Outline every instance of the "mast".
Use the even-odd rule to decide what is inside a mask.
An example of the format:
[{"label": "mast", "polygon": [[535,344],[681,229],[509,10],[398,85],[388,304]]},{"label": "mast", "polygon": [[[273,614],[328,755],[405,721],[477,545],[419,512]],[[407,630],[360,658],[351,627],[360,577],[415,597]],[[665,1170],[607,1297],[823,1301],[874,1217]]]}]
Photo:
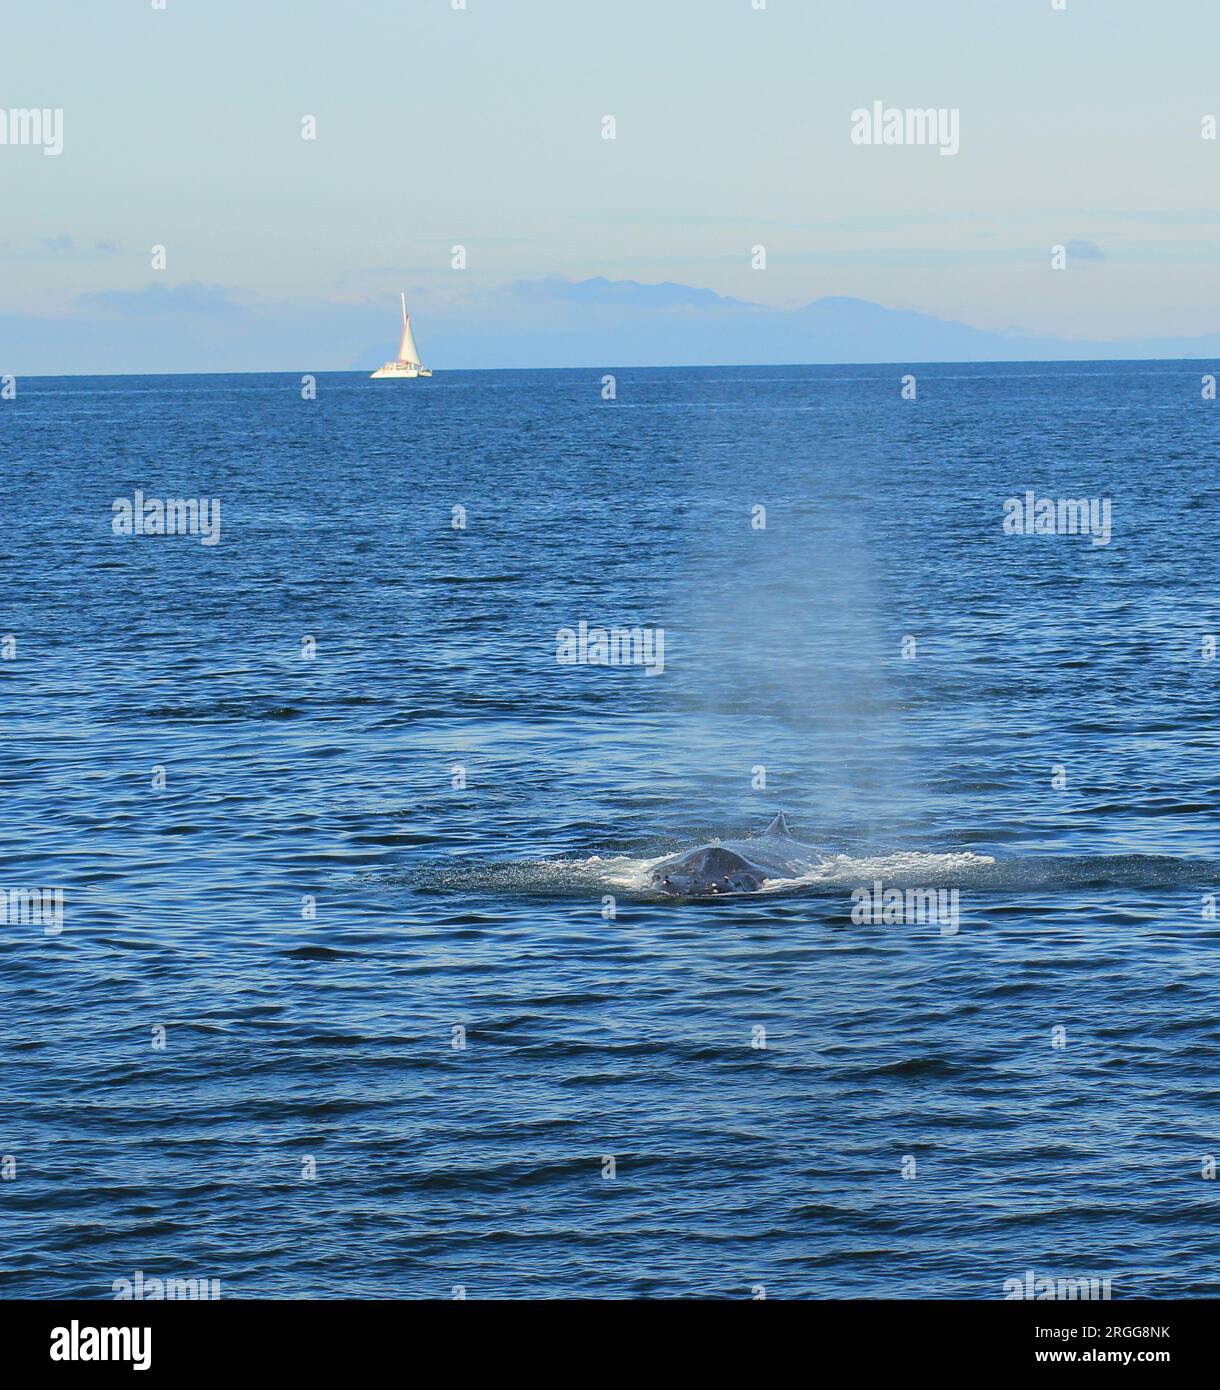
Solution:
[{"label": "mast", "polygon": [[402,335],[397,360],[410,363],[418,367],[420,363],[420,359],[411,330],[405,304],[405,291],[401,294],[403,321]]}]

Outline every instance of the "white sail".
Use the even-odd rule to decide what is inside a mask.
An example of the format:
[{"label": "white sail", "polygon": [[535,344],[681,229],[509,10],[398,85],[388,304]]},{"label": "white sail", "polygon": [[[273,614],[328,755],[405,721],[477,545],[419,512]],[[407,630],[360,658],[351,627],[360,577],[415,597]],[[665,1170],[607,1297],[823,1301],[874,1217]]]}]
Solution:
[{"label": "white sail", "polygon": [[409,317],[404,324],[401,341],[397,356],[399,361],[407,362],[419,365],[421,360],[412,335]]},{"label": "white sail", "polygon": [[414,341],[405,304],[405,292],[400,295],[402,303],[403,331],[397,360],[418,365],[422,362]]}]

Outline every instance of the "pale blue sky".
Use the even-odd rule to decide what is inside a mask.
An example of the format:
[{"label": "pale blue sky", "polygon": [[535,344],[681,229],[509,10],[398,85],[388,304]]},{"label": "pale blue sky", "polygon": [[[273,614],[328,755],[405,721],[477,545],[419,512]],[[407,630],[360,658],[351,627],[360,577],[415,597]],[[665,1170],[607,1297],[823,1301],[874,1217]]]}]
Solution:
[{"label": "pale blue sky", "polygon": [[[123,370],[335,366],[393,353],[398,289],[407,289],[425,359],[430,340],[456,363],[495,365],[517,282],[549,276],[674,281],[787,310],[826,295],[851,295],[997,330],[1086,339],[1187,336],[1220,330],[1220,143],[1201,139],[1202,117],[1220,113],[1220,8],[1211,0],[1069,0],[1061,13],[1047,0],[768,0],[764,12],[743,0],[468,0],[465,12],[441,0],[169,0],[45,0],[7,7],[0,23],[0,107],[63,107],[64,154],[0,145],[0,370]],[[851,144],[851,111],[873,103],[960,108],[960,154]],[[1091,241],[1102,257],[1051,273],[1052,244]],[[467,246],[468,270],[449,269],[452,244]],[[318,140],[300,139],[302,115],[317,116]],[[149,268],[154,243],[167,246],[167,270]],[[767,246],[767,270],[751,269],[750,248]],[[618,139],[601,139],[602,115],[615,115]]]}]

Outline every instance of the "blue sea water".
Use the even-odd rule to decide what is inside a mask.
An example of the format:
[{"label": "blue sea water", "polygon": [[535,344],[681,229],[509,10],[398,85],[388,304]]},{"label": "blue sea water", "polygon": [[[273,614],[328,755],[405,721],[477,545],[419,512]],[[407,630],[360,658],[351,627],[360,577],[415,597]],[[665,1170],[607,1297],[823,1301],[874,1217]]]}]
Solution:
[{"label": "blue sea water", "polygon": [[[5,738],[1,885],[63,889],[62,931],[10,917],[1,930],[0,1294],[107,1298],[123,1277],[219,1279],[222,1297],[752,1297],[1000,1297],[1014,1276],[1109,1277],[1115,1298],[1216,1295],[1220,1186],[1202,1176],[1219,1143],[1217,932],[1205,899],[1220,890],[1220,662],[1205,660],[1205,638],[1219,633],[1217,404],[1200,398],[1201,363],[923,366],[916,401],[900,399],[900,366],[621,370],[609,401],[599,371],[447,373],[406,385],[324,373],[310,402],[295,375],[26,379],[0,408],[4,576],[0,702]],[[645,887],[648,860],[713,838],[757,834],[780,808],[828,870],[792,890],[712,901],[663,901]],[[664,671],[559,663],[555,633],[583,622],[664,629]],[[853,923],[851,889],[878,881],[957,888],[961,925]],[[220,499],[221,538],[114,535],[113,502],[144,496]],[[1005,534],[1004,499],[1109,498],[1112,536]]]}]

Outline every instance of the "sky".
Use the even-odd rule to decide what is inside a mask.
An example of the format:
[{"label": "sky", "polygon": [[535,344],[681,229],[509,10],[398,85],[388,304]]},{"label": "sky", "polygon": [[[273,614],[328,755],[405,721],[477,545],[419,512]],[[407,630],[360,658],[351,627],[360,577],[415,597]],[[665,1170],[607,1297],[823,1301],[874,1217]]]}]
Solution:
[{"label": "sky", "polygon": [[[1203,139],[1203,118],[1220,114],[1220,5],[1198,0],[922,0],[635,0],[342,0],[59,0],[37,0],[0,14],[0,108],[62,109],[63,153],[0,143],[0,373],[375,368],[397,348],[399,290],[406,291],[424,361],[444,366],[554,365],[647,347],[649,312],[682,312],[639,291],[631,325],[618,305],[614,329],[572,284],[595,278],[697,287],[786,316],[822,297],[853,297],[998,333],[1082,341],[1187,338],[1220,332],[1220,141]],[[852,143],[853,111],[878,103],[958,112],[959,151]],[[687,361],[699,338],[673,336],[672,352]],[[1070,248],[1065,270],[1051,270],[1054,245]],[[316,119],[316,140],[302,139],[304,117]],[[152,268],[152,247],[165,247],[165,269]]]}]

